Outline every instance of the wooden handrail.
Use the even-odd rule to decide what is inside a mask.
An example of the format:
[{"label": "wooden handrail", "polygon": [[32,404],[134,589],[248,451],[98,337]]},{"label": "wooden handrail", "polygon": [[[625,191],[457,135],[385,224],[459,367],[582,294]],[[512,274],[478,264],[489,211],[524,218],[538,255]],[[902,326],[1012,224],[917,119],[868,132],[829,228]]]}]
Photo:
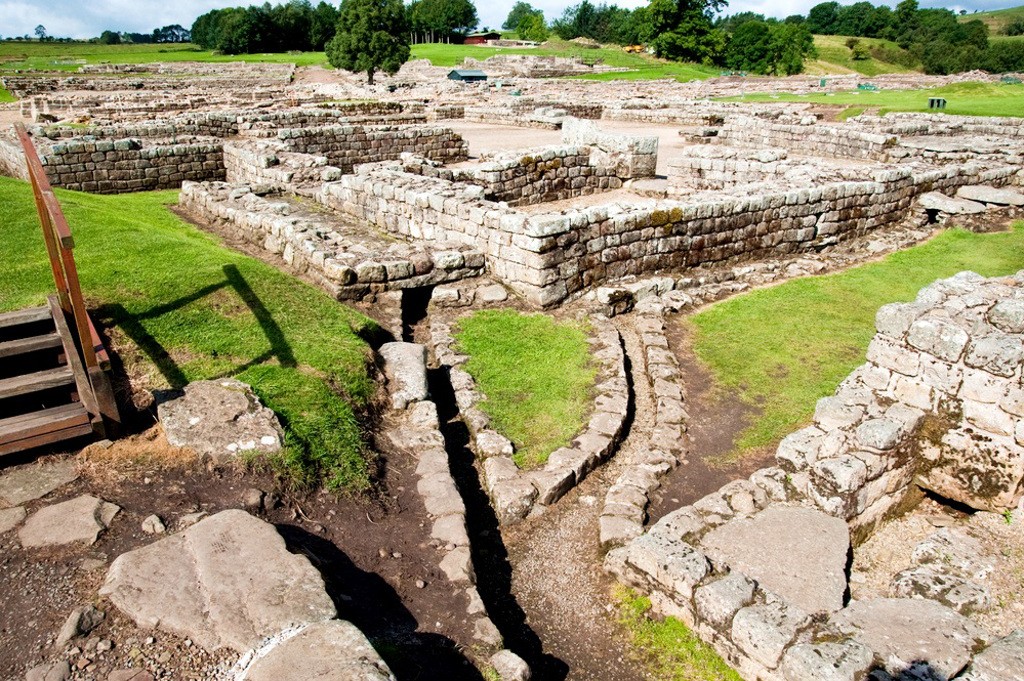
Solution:
[{"label": "wooden handrail", "polygon": [[61,308],[73,316],[86,370],[98,368],[100,364],[95,347],[95,340],[85,305],[73,252],[74,242],[69,226],[50,184],[40,159],[24,125],[18,123],[15,127],[25,155],[40,221]]}]

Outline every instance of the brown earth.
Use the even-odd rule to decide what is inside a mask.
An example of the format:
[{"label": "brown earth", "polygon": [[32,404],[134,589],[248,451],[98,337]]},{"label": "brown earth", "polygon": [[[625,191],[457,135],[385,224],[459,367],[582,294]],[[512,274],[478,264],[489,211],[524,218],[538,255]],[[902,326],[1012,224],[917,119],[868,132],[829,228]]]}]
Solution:
[{"label": "brown earth", "polygon": [[666,325],[666,335],[671,349],[678,361],[682,378],[688,421],[689,452],[686,463],[664,477],[660,488],[653,494],[648,513],[651,524],[676,509],[693,503],[733,480],[745,478],[758,469],[772,464],[776,444],[744,453],[739,459],[735,458],[737,438],[758,416],[758,409],[742,400],[738,395],[717,383],[708,369],[694,353],[692,331],[684,317],[670,317]]},{"label": "brown earth", "polygon": [[[96,595],[107,566],[91,567],[82,561],[96,558],[106,564],[119,554],[156,540],[141,531],[142,520],[155,512],[172,530],[179,517],[198,511],[210,513],[243,506],[244,493],[253,488],[281,495],[281,501],[268,511],[251,511],[277,526],[291,551],[306,555],[321,572],[341,616],[361,627],[400,679],[480,679],[480,675],[461,649],[472,641],[465,592],[452,586],[438,567],[439,556],[430,542],[425,510],[416,491],[413,465],[407,456],[387,456],[381,494],[374,497],[339,497],[326,493],[299,495],[283,493],[273,474],[229,468],[215,469],[196,463],[164,469],[131,469],[125,476],[111,475],[108,461],[99,466],[83,466],[84,476],[41,501],[28,503],[28,511],[89,492],[123,507],[107,532],[93,545],[28,550],[18,546],[15,531],[0,536],[0,612],[0,679],[22,679],[26,669],[47,660],[70,659],[76,679],[105,679],[108,671],[141,664],[165,678],[215,679],[217,670],[233,663],[236,655],[208,655],[176,636],[139,629]],[[94,661],[51,648],[53,640],[72,607],[95,602],[108,616],[88,640],[93,647],[99,639],[113,640],[114,649],[101,655],[93,653]],[[153,444],[150,436],[135,438],[140,451]]]}]

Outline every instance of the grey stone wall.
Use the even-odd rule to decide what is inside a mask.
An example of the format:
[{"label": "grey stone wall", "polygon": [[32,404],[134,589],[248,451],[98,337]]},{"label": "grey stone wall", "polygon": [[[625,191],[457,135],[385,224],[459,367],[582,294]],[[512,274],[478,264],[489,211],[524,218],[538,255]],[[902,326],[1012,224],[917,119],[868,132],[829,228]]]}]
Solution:
[{"label": "grey stone wall", "polygon": [[[664,517],[644,534],[607,554],[605,567],[620,580],[649,594],[661,612],[679,617],[748,679],[798,681],[811,678],[860,679],[873,667],[898,675],[912,661],[952,678],[987,656],[977,649],[992,639],[947,607],[924,598],[843,603],[833,597],[823,612],[806,601],[824,587],[841,596],[845,584],[843,534],[828,530],[837,542],[811,531],[794,542],[809,523],[824,529],[836,517],[848,527],[855,545],[868,536],[878,523],[916,503],[920,485],[977,508],[997,510],[1013,507],[1024,493],[1024,414],[1020,384],[1024,353],[1024,270],[1011,277],[987,280],[967,272],[924,288],[913,303],[883,306],[876,318],[877,333],[868,351],[868,362],[853,372],[832,396],[819,400],[812,425],[786,437],[776,450],[777,467],[762,469]],[[720,537],[765,521],[769,514],[800,519],[771,526],[774,539],[810,556],[834,553],[840,568],[800,573],[773,572],[786,558],[750,559],[743,570],[721,558]],[[889,626],[885,637],[868,637],[850,622],[877,608],[882,618],[871,625],[876,632]],[[922,645],[914,658],[900,660],[907,646]],[[907,613],[905,626],[893,622],[893,612]],[[926,634],[941,619],[940,636]]]},{"label": "grey stone wall", "polygon": [[179,204],[198,219],[237,239],[254,244],[300,273],[305,275],[337,299],[373,299],[377,293],[430,286],[482,275],[485,257],[471,245],[441,242],[405,244],[380,239],[379,235],[356,224],[342,224],[315,212],[304,212],[275,194],[216,182],[184,182]]},{"label": "grey stone wall", "polygon": [[140,139],[94,140],[83,138],[56,143],[41,155],[43,166],[52,185],[69,189],[98,193],[114,193],[177,188],[185,181],[222,180],[225,176],[222,148],[220,142],[197,140],[185,143],[143,145]]},{"label": "grey stone wall", "polygon": [[285,129],[278,130],[277,137],[286,143],[291,151],[326,157],[331,165],[341,168],[343,172],[350,173],[356,164],[398,159],[404,153],[414,153],[432,160],[449,163],[465,160],[468,156],[468,145],[461,137],[449,129],[436,127],[369,127],[350,125]]},{"label": "grey stone wall", "polygon": [[708,195],[681,202],[664,201],[653,207],[609,205],[570,210],[557,214],[529,215],[484,199],[482,188],[409,174],[396,167],[369,166],[324,187],[323,200],[332,207],[406,238],[430,240],[439,239],[478,245],[487,257],[489,271],[526,297],[534,305],[549,306],[602,283],[624,277],[740,259],[777,257],[836,243],[842,239],[862,235],[905,218],[917,194],[934,190],[948,191],[969,184],[1005,185],[1019,180],[1018,167],[966,164],[916,171],[887,168],[876,171],[871,181],[833,183],[810,188],[742,196]]}]

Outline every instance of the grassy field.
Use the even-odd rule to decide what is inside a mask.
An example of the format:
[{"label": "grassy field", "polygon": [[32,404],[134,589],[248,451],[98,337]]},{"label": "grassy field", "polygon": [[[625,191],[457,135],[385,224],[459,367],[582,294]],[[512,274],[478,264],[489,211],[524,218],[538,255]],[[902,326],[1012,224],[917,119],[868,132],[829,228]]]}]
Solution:
[{"label": "grassy field", "polygon": [[710,307],[689,319],[696,331],[695,351],[723,387],[736,391],[743,400],[760,408],[760,416],[740,437],[734,458],[744,451],[772,443],[808,422],[818,399],[832,394],[840,382],[855,368],[863,363],[867,346],[874,334],[874,318],[878,308],[891,302],[912,300],[924,285],[967,269],[988,276],[1009,274],[1024,268],[1024,221],[1007,233],[979,234],[950,229],[925,244],[889,256],[883,260],[834,275],[806,278],[753,292]]},{"label": "grassy field", "polygon": [[990,29],[992,35],[997,35],[1001,33],[1005,26],[1018,19],[1024,18],[1024,5],[1010,8],[970,13],[958,18],[962,22],[978,19],[985,23]]},{"label": "grassy field", "polygon": [[[369,349],[358,333],[372,331],[373,322],[331,299],[327,295],[263,263],[222,246],[217,239],[183,222],[166,208],[177,200],[177,191],[103,196],[56,190],[72,228],[83,289],[90,307],[104,325],[134,342],[142,352],[125,354],[125,364],[150,376],[155,387],[179,387],[193,380],[232,376],[250,384],[286,424],[288,450],[276,463],[295,483],[355,491],[365,489],[371,484],[371,469],[357,416],[367,405],[375,386],[368,373]],[[5,242],[0,254],[0,312],[43,303],[53,286],[29,184],[0,176],[0,216]]]},{"label": "grassy field", "polygon": [[242,55],[219,55],[191,44],[165,44],[103,45],[84,42],[62,43],[43,43],[31,41],[0,41],[0,72],[18,69],[25,70],[74,71],[78,69],[81,61],[90,64],[110,63],[114,64],[183,61],[218,62],[256,62],[295,63],[299,65],[311,65],[327,63],[324,52],[283,53],[265,53]]},{"label": "grassy field", "polygon": [[615,595],[619,608],[619,620],[629,632],[634,646],[647,664],[652,677],[666,681],[742,681],[741,677],[723,661],[711,647],[702,641],[679,620],[671,617],[658,620],[650,616],[652,605],[649,599],[623,587],[617,587]]},{"label": "grassy field", "polygon": [[960,83],[932,89],[911,90],[854,91],[831,94],[826,93],[807,95],[783,94],[778,95],[755,94],[725,99],[729,101],[785,101],[818,103],[879,109],[879,113],[894,111],[927,112],[929,97],[942,97],[948,99],[945,113],[953,115],[1002,116],[1024,116],[1024,86],[999,83]]},{"label": "grassy field", "polygon": [[571,57],[576,57],[586,60],[595,60],[609,66],[631,68],[631,72],[585,75],[580,78],[602,80],[627,79],[655,79],[674,78],[682,81],[710,77],[718,74],[720,69],[663,60],[644,54],[628,54],[620,47],[610,46],[593,49],[582,48],[574,43],[553,39],[540,48],[498,48],[469,45],[428,44],[414,45],[412,49],[412,59],[429,59],[434,66],[452,67],[461,64],[466,57],[482,60],[500,54]]},{"label": "grassy field", "polygon": [[[910,72],[915,70],[901,65],[878,60],[872,56],[864,60],[854,60],[850,49],[845,44],[849,37],[834,36],[814,35],[814,43],[818,53],[818,58],[805,64],[805,71],[810,74],[858,73],[869,76],[882,74]],[[859,38],[860,42],[870,47],[883,47],[902,51],[895,43],[881,39]]]},{"label": "grassy field", "polygon": [[466,367],[487,399],[479,407],[492,418],[494,427],[516,445],[516,464],[528,468],[543,464],[553,451],[568,444],[582,428],[589,406],[595,371],[591,366],[585,332],[577,326],[558,323],[546,315],[526,315],[513,311],[482,311],[460,321],[457,336],[460,350],[471,357]]}]

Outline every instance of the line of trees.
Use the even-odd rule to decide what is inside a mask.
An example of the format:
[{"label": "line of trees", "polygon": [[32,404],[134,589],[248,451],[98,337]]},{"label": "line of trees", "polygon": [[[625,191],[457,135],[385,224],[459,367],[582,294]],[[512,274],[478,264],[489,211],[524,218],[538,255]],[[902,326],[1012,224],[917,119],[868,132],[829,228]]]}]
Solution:
[{"label": "line of trees", "polygon": [[479,22],[475,5],[469,0],[413,0],[407,10],[409,29],[414,42],[452,42],[453,39],[457,41],[475,29]]},{"label": "line of trees", "polygon": [[272,6],[268,3],[246,7],[235,7],[213,10],[198,17],[191,27],[191,41],[205,49],[218,50],[226,54],[235,54],[259,52],[324,50],[327,43],[334,37],[340,15],[339,10],[332,4],[322,1],[314,7],[309,0],[291,0],[287,3]]},{"label": "line of trees", "polygon": [[99,37],[91,40],[106,45],[129,44],[172,43],[186,43],[191,42],[191,32],[177,24],[156,28],[152,33],[122,32],[116,32],[108,30],[103,31]]}]

